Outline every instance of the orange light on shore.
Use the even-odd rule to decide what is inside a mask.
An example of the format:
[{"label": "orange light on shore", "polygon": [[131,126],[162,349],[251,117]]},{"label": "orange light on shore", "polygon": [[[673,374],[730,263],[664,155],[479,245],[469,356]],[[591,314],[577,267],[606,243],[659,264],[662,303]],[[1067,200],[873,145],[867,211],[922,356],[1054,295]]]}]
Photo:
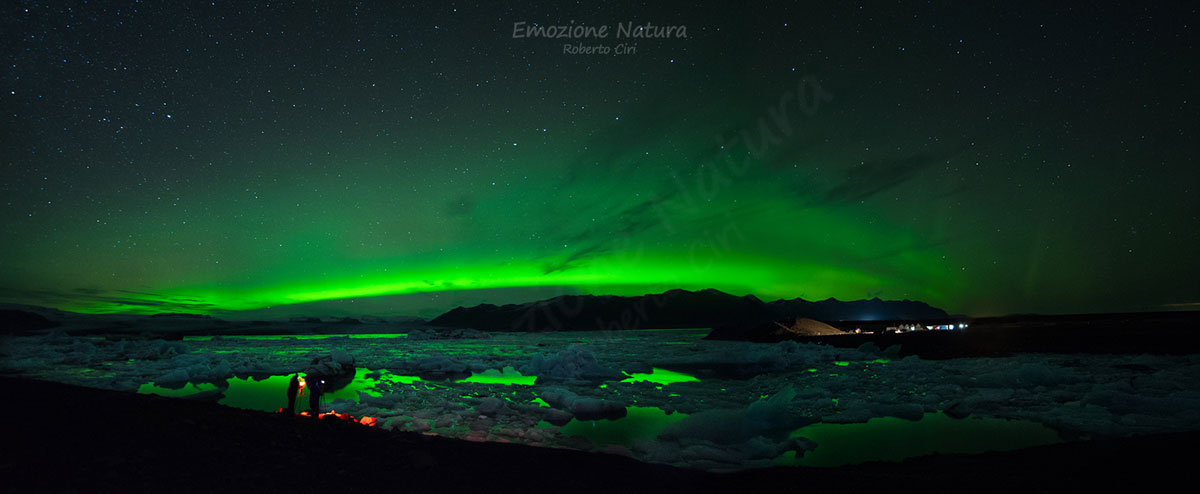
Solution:
[{"label": "orange light on shore", "polygon": [[[356,418],[346,413],[338,413],[334,410],[329,412],[321,413],[318,415],[318,419],[323,419],[328,416],[332,416],[344,421],[357,423],[369,427],[374,427],[378,425],[378,421],[376,417],[365,416]],[[307,417],[311,417],[310,411],[302,411],[297,415]],[[280,413],[284,410],[281,408]]]}]

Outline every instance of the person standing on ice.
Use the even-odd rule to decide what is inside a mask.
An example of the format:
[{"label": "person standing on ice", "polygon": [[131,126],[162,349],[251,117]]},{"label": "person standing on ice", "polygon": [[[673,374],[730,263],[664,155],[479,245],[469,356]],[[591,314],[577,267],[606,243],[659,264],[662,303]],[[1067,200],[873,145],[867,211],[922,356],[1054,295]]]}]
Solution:
[{"label": "person standing on ice", "polygon": [[295,403],[300,388],[299,381],[299,374],[295,374],[291,377],[287,391],[288,403],[287,412],[290,416],[295,413]]},{"label": "person standing on ice", "polygon": [[309,397],[310,415],[315,418],[319,418],[319,411],[320,397],[322,393],[323,381],[317,376],[310,374],[307,379],[307,387],[309,391]]}]

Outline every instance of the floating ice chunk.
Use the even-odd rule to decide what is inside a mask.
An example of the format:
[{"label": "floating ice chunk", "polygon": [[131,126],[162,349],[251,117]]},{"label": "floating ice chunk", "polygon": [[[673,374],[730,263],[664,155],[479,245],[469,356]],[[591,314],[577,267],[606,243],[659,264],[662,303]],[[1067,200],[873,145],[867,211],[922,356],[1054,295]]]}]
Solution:
[{"label": "floating ice chunk", "polygon": [[768,399],[760,399],[750,404],[746,409],[738,410],[723,409],[699,411],[680,421],[667,426],[659,436],[669,440],[700,439],[714,443],[727,445],[740,443],[761,435],[771,435],[795,429],[809,419],[788,410],[797,394],[789,385]]},{"label": "floating ice chunk", "polygon": [[353,400],[345,398],[338,398],[329,403],[323,408],[344,413],[350,413],[353,415],[360,406]]},{"label": "floating ice chunk", "polygon": [[789,385],[764,400],[760,399],[752,403],[746,410],[746,417],[757,430],[767,430],[784,427],[788,427],[794,425],[794,419],[787,409],[797,395],[793,387]]},{"label": "floating ice chunk", "polygon": [[181,341],[162,341],[158,347],[158,352],[161,358],[169,358],[178,355],[182,355],[189,352],[189,348],[187,344]]},{"label": "floating ice chunk", "polygon": [[542,414],[541,418],[552,425],[563,426],[570,422],[574,417],[573,415],[566,411],[554,408],[541,408],[538,413]]},{"label": "floating ice chunk", "polygon": [[481,415],[496,415],[504,406],[504,401],[495,397],[487,397],[475,408]]},{"label": "floating ice chunk", "polygon": [[308,374],[313,374],[321,376],[335,376],[344,374],[354,369],[354,358],[349,354],[340,350],[334,350],[328,355],[318,357],[313,359],[310,365],[303,371]]},{"label": "floating ice chunk", "polygon": [[409,341],[420,341],[431,340],[436,338],[436,333],[431,330],[421,330],[420,329],[416,330],[408,331],[406,339]]},{"label": "floating ice chunk", "polygon": [[611,378],[621,375],[618,372],[600,365],[596,356],[592,351],[581,346],[572,344],[565,350],[556,354],[546,356],[540,355],[533,356],[529,362],[520,367],[520,371],[527,375],[536,375],[540,377],[552,379],[583,379],[592,378],[596,379]]},{"label": "floating ice chunk", "polygon": [[417,370],[421,373],[430,374],[447,374],[462,373],[467,371],[468,367],[467,365],[459,361],[449,357],[440,355],[423,358],[417,361],[416,366]]},{"label": "floating ice chunk", "polygon": [[184,387],[188,382],[190,378],[188,372],[184,369],[175,369],[154,379],[153,382],[157,385],[169,389],[179,389]]},{"label": "floating ice chunk", "polygon": [[353,365],[355,361],[353,357],[348,353],[342,350],[338,349],[331,352],[331,359],[338,364],[344,367]]},{"label": "floating ice chunk", "polygon": [[569,407],[570,403],[578,397],[577,394],[560,387],[547,387],[540,390],[540,398],[551,407],[561,409],[565,409]]}]

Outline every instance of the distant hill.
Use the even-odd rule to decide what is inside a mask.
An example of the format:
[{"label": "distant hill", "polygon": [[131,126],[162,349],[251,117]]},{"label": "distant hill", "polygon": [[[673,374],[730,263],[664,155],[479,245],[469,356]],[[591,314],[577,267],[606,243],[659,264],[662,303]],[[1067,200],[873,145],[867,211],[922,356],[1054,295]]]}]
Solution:
[{"label": "distant hill", "polygon": [[0,334],[22,334],[28,332],[54,327],[59,324],[54,322],[39,314],[27,311],[19,310],[0,310]]},{"label": "distant hill", "polygon": [[618,296],[568,295],[529,303],[498,306],[489,304],[483,304],[468,308],[458,307],[428,322],[430,326],[458,327],[497,331],[566,331],[703,327],[740,321],[769,319],[771,314],[762,301],[753,296],[739,297],[715,290],[708,289],[699,291],[671,290],[663,293],[628,297]]},{"label": "distant hill", "polygon": [[843,302],[832,299],[811,303],[802,299],[784,300],[766,303],[751,295],[740,297],[712,289],[693,291],[675,289],[659,294],[626,297],[620,296],[570,295],[532,302],[499,306],[490,304],[456,308],[429,321],[430,326],[469,328],[496,331],[568,331],[630,329],[656,329],[718,326],[732,324],[743,325],[789,319],[807,318],[821,320],[884,319],[921,319],[946,318],[945,312],[921,302],[870,300]]},{"label": "distant hill", "polygon": [[[350,333],[392,332],[430,326],[498,331],[543,331],[704,328],[732,325],[745,328],[774,321],[792,322],[802,317],[831,323],[847,320],[939,320],[947,317],[945,312],[918,301],[888,301],[877,299],[844,302],[833,299],[811,302],[802,299],[782,300],[766,303],[752,295],[737,296],[712,289],[693,291],[674,289],[662,293],[637,296],[566,295],[527,303],[500,305],[484,304],[450,310],[426,323],[422,319],[398,316],[378,317],[368,315],[278,318],[265,320],[244,318],[256,311],[222,314],[221,318],[205,315],[170,313],[150,315],[116,314],[85,314],[31,306],[0,303],[0,334],[14,334],[56,327],[70,334],[151,334],[178,337],[189,335],[236,334]],[[773,331],[778,327],[772,323],[768,330]]]}]

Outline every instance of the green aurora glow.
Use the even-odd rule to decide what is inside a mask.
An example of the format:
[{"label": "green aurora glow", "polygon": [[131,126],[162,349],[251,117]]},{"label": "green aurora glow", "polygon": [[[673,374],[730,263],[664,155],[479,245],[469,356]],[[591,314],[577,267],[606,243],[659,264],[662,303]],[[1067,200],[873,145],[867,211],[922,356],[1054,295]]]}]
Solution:
[{"label": "green aurora glow", "polygon": [[[298,6],[270,6],[271,15],[242,13],[239,6],[140,7],[119,15],[103,6],[40,6],[3,20],[6,52],[14,53],[2,93],[7,141],[0,178],[0,300],[92,313],[186,312],[235,317],[255,311],[434,315],[460,304],[521,302],[566,293],[636,295],[673,289],[714,289],[762,298],[917,299],[956,313],[1075,312],[1183,308],[1200,301],[1200,263],[1188,247],[1200,241],[1192,133],[1199,118],[1186,83],[1190,46],[1151,30],[1080,26],[1071,14],[1013,17],[1001,7],[920,7],[920,17],[898,6],[864,10],[851,5],[779,5],[750,9],[646,7],[643,17],[692,26],[688,40],[646,40],[636,56],[621,58],[563,56],[552,41],[496,38],[512,20],[550,21],[538,8],[329,7],[332,32]],[[597,24],[623,19],[628,13],[581,7],[561,15]],[[1130,66],[1145,76],[1093,84],[1095,70]],[[1054,36],[1043,37],[1033,18],[1058,18]],[[1161,15],[1157,31],[1170,33],[1185,16]],[[169,33],[147,27],[173,24],[182,16],[193,21]]]},{"label": "green aurora glow", "polygon": [[[721,226],[729,230],[712,236],[697,230],[671,246],[652,239],[652,233],[626,242],[642,244],[571,261],[568,254],[553,253],[520,262],[517,252],[487,253],[464,248],[428,262],[389,258],[373,263],[354,262],[332,255],[319,264],[296,259],[304,268],[283,266],[277,271],[263,271],[258,279],[233,286],[217,283],[158,288],[146,293],[125,293],[120,300],[105,299],[60,305],[65,310],[96,313],[125,312],[131,313],[235,311],[318,301],[417,293],[521,287],[574,286],[580,293],[638,295],[657,289],[680,288],[691,289],[714,288],[737,294],[753,293],[769,300],[813,293],[845,299],[859,298],[873,287],[895,284],[923,288],[909,293],[914,299],[945,300],[947,291],[962,284],[927,253],[897,255],[884,261],[872,260],[893,242],[917,242],[913,236],[877,227],[866,228],[853,221],[814,213],[793,224],[796,231],[781,237],[773,226],[786,219],[784,204],[773,216],[762,212],[746,213]],[[318,280],[301,274],[315,272],[335,273]],[[683,225],[688,215],[675,215],[670,221]],[[548,272],[547,265],[567,265]],[[758,207],[770,209],[771,205],[759,201]],[[537,252],[536,246],[528,245],[524,249]],[[818,237],[804,232],[823,231]]]}]

